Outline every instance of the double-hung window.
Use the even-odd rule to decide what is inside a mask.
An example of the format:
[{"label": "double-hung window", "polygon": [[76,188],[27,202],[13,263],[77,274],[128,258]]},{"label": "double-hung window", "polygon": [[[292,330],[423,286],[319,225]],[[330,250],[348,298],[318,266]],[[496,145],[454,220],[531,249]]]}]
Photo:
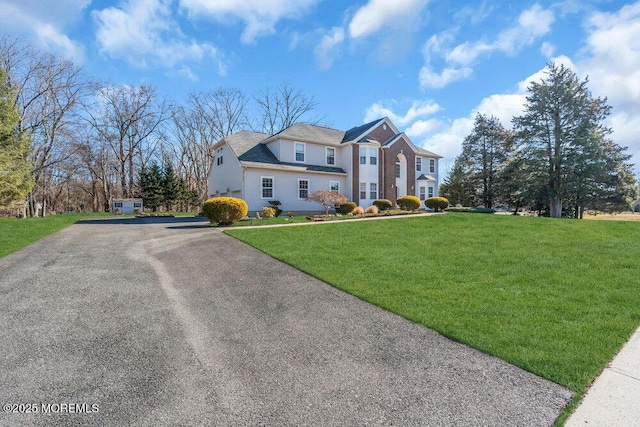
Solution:
[{"label": "double-hung window", "polygon": [[274,191],[274,178],[272,177],[262,177],[261,180],[261,197],[264,198],[273,198]]},{"label": "double-hung window", "polygon": [[329,165],[335,165],[335,148],[330,147],[326,147],[326,164]]},{"label": "double-hung window", "polygon": [[377,165],[378,148],[370,148],[369,151],[370,164],[373,165]]},{"label": "double-hung window", "polygon": [[428,197],[430,198],[434,196],[434,188],[433,186],[429,186],[428,189]]},{"label": "double-hung window", "polygon": [[373,200],[377,199],[378,198],[377,187],[377,183],[370,183],[370,199]]},{"label": "double-hung window", "polygon": [[340,190],[340,188],[339,181],[330,181],[330,189],[331,191],[335,191],[339,192]]},{"label": "double-hung window", "polygon": [[305,162],[305,144],[296,142],[295,145],[295,161],[298,162]]},{"label": "double-hung window", "polygon": [[309,189],[309,180],[303,179],[299,179],[298,182],[298,198],[301,199],[305,199],[308,197]]},{"label": "double-hung window", "polygon": [[435,173],[435,163],[436,163],[435,159],[429,159],[429,172],[431,173]]},{"label": "double-hung window", "polygon": [[416,171],[421,172],[422,170],[422,157],[416,157]]},{"label": "double-hung window", "polygon": [[367,150],[365,147],[361,147],[359,150],[359,163],[362,165],[366,164]]},{"label": "double-hung window", "polygon": [[360,199],[364,200],[365,199],[367,198],[367,188],[366,183],[360,183]]},{"label": "double-hung window", "polygon": [[424,186],[420,186],[419,189],[419,196],[420,200],[425,200],[426,194],[426,188]]},{"label": "double-hung window", "polygon": [[216,150],[216,161],[217,165],[222,165],[223,163],[223,150],[222,148],[218,148],[220,149]]}]

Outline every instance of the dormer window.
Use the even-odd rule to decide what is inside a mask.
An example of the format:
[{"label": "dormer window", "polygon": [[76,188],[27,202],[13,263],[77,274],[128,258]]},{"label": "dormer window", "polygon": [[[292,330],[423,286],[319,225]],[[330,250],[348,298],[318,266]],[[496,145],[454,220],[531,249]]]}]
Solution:
[{"label": "dormer window", "polygon": [[295,161],[298,162],[305,162],[305,144],[296,142],[295,145]]}]

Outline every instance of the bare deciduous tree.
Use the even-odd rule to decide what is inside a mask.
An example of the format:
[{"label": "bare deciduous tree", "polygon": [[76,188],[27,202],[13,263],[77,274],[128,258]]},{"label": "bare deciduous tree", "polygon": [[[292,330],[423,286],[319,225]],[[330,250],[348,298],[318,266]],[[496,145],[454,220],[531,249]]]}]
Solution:
[{"label": "bare deciduous tree", "polygon": [[148,86],[133,87],[129,86],[103,86],[95,92],[96,103],[87,110],[88,120],[95,133],[95,137],[107,143],[112,150],[117,166],[117,170],[121,193],[123,197],[133,197],[138,170],[146,164],[155,151],[160,137],[160,126],[169,118],[169,109],[167,101],[157,95],[155,88]]},{"label": "bare deciduous tree", "polygon": [[[253,126],[254,130],[260,131],[271,135],[275,134],[304,119],[307,114],[314,110],[317,104],[314,98],[306,95],[299,89],[294,86],[290,83],[286,82],[275,88],[270,87],[261,91],[254,97],[259,109],[259,116],[257,120],[257,125]],[[317,124],[322,120],[318,118],[310,119],[304,121],[308,123]]]}]

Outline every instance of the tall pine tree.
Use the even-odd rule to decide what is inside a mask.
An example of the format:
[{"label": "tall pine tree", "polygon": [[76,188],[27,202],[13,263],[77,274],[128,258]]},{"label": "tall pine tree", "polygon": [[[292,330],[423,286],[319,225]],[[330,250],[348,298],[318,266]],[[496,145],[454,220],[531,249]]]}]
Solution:
[{"label": "tall pine tree", "polygon": [[625,199],[624,195],[630,191],[629,184],[630,167],[627,163],[629,156],[624,154],[624,148],[618,146],[607,138],[612,131],[604,125],[604,120],[610,113],[611,108],[604,99],[593,97],[587,87],[588,79],[580,81],[573,71],[563,65],[549,64],[542,82],[533,82],[528,90],[527,101],[523,115],[513,119],[520,148],[529,170],[534,170],[543,177],[544,187],[538,192],[546,198],[550,216],[558,218],[564,213],[579,218],[586,207],[599,205],[608,200],[621,207]]}]

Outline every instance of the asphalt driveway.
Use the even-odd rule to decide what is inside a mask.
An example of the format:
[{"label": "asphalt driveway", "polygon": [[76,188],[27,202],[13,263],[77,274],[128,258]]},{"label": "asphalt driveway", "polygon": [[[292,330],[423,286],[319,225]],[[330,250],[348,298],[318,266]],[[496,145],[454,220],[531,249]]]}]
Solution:
[{"label": "asphalt driveway", "polygon": [[0,425],[103,425],[110,426],[209,425],[317,425],[526,426],[551,425],[572,396],[566,389],[448,339],[333,288],[275,260],[227,236],[198,219],[103,219],[82,222],[0,260],[0,402],[5,412],[0,415]]}]

